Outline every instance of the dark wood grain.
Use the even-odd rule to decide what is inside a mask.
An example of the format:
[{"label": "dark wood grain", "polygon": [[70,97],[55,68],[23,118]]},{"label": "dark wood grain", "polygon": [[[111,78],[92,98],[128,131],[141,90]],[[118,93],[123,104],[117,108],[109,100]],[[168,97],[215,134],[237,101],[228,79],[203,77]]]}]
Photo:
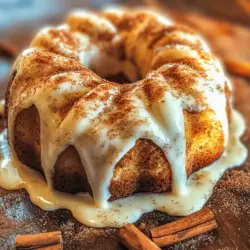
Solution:
[{"label": "dark wood grain", "polygon": [[[60,210],[49,212],[43,211],[30,202],[28,195],[24,190],[13,191],[11,192],[0,189],[0,249],[13,249],[13,247],[16,235],[34,233],[54,231],[62,231],[64,243],[64,249],[124,249],[118,242],[118,230],[110,228],[104,229],[89,228],[81,224],[74,219],[69,211],[65,210]],[[227,171],[223,178],[216,187],[212,196],[209,200],[207,204],[215,213],[219,226],[217,230],[205,234],[172,246],[167,247],[166,249],[182,249],[231,250],[236,249],[245,250],[250,249],[250,242],[249,238],[250,232],[250,158],[249,156],[243,167]],[[215,52],[222,57],[228,56],[240,59],[250,60],[249,42],[250,36],[250,32],[247,28],[222,22],[218,22],[199,15],[181,15],[178,13],[173,13],[181,22],[188,23],[204,34],[211,43]],[[250,128],[250,81],[239,77],[232,77],[234,87],[235,105],[241,112],[246,120],[247,127]],[[142,217],[136,224],[143,232],[147,234],[150,228],[175,220],[177,218],[158,212],[153,212],[142,216]],[[250,131],[248,129],[243,138],[244,143],[250,151]]]}]

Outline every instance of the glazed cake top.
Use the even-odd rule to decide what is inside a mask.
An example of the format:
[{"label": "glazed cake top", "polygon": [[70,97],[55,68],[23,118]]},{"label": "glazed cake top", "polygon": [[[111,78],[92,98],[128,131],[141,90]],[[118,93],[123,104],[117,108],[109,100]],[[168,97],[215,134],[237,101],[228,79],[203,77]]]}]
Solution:
[{"label": "glazed cake top", "polygon": [[[150,140],[162,149],[171,166],[172,176],[172,192],[177,195],[185,195],[187,191],[186,186],[186,146],[183,110],[198,113],[210,108],[214,113],[213,119],[218,122],[218,128],[222,131],[224,146],[227,146],[228,136],[227,99],[225,89],[230,87],[219,62],[210,52],[208,47],[200,36],[189,29],[174,25],[172,21],[155,13],[144,11],[115,11],[111,10],[97,13],[83,11],[72,13],[61,27],[43,29],[34,39],[30,48],[22,53],[17,60],[14,67],[14,76],[7,95],[9,141],[13,153],[13,130],[16,115],[23,109],[35,105],[39,112],[41,124],[41,161],[48,185],[52,190],[53,167],[59,154],[69,145],[74,145],[78,152],[88,177],[96,206],[109,207],[108,200],[110,196],[109,185],[115,165],[135,144],[138,139],[145,138]],[[123,72],[132,83],[122,85],[101,78]]]}]

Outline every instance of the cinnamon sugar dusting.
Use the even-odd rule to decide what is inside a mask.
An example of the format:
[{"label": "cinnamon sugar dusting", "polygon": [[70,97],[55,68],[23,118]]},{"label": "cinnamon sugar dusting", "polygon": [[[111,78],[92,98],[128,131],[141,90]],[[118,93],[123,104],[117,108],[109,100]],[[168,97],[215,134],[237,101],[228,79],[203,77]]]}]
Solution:
[{"label": "cinnamon sugar dusting", "polygon": [[[49,51],[56,53],[59,53],[60,47],[63,46],[71,50],[76,50],[79,46],[79,41],[76,37],[72,35],[70,31],[65,29],[56,29],[50,28],[46,34],[41,34],[33,41],[32,45],[40,47],[40,48],[49,49]],[[54,40],[53,41],[53,42],[50,41]]]},{"label": "cinnamon sugar dusting", "polygon": [[232,171],[228,171],[223,179],[219,184],[226,188],[237,192],[244,193],[250,193],[250,172],[245,172],[241,170],[230,170]]},{"label": "cinnamon sugar dusting", "polygon": [[88,34],[90,38],[94,40],[92,41],[109,41],[113,39],[114,35],[114,34],[113,30],[108,27],[105,22],[103,23],[101,22],[97,23],[97,21],[90,18],[86,18],[85,14],[82,17],[80,13],[79,15],[75,15],[69,16],[67,21],[72,31],[79,31],[85,34]]},{"label": "cinnamon sugar dusting", "polygon": [[[160,42],[161,44],[159,45],[165,45],[161,42],[165,42],[167,45],[170,41],[170,43],[183,44],[183,42],[187,44],[188,45],[193,45],[192,41],[185,39],[181,38],[176,34],[183,33],[193,35],[195,34],[192,30],[186,27],[182,26],[169,26],[171,27],[160,26],[160,28],[157,24],[149,28],[145,34],[146,35],[152,36],[153,38],[148,45],[148,48],[151,49],[157,46],[158,46]],[[200,46],[200,42],[198,38],[196,42],[198,46],[199,44]]]}]

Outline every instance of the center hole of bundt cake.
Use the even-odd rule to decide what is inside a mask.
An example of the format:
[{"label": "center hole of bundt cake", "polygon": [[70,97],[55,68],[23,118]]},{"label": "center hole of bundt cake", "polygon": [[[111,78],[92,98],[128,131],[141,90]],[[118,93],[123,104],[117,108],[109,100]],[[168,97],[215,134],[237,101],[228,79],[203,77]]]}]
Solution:
[{"label": "center hole of bundt cake", "polygon": [[85,61],[83,59],[82,64],[84,65],[93,71],[98,75],[106,80],[121,84],[126,84],[135,82],[139,80],[140,80],[140,72],[137,66],[130,60],[126,59],[124,55],[122,58],[115,58],[117,57],[110,55],[111,56],[106,55],[98,54]]},{"label": "center hole of bundt cake", "polygon": [[128,84],[132,82],[124,73],[120,73],[110,76],[105,77],[106,80],[121,84]]}]

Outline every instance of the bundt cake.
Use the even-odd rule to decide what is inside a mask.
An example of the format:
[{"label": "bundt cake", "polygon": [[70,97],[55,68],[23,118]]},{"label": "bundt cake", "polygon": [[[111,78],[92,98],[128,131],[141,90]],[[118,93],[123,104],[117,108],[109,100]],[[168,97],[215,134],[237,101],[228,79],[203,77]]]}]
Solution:
[{"label": "bundt cake", "polygon": [[108,202],[140,192],[160,193],[170,191],[175,195],[185,195],[187,178],[191,173],[215,162],[222,154],[228,142],[228,127],[230,120],[230,97],[231,87],[218,60],[212,54],[202,38],[191,29],[177,25],[167,18],[149,11],[135,10],[108,10],[100,12],[78,11],[69,15],[65,24],[55,28],[46,28],[38,33],[27,50],[20,55],[14,65],[6,96],[6,117],[8,125],[8,139],[13,157],[23,164],[41,173],[50,189],[69,193],[88,192],[93,196],[96,207],[108,207]]}]

